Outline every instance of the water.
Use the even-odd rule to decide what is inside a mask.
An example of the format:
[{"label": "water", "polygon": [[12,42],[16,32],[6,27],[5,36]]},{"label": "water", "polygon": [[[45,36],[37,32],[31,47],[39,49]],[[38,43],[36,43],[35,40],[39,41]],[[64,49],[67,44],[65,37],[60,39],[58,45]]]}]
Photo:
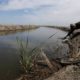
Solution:
[{"label": "water", "polygon": [[[18,46],[16,38],[17,37],[25,43],[27,38],[28,36],[28,38],[30,42],[30,43],[29,45],[33,47],[33,46],[37,46],[43,42],[45,42],[46,45],[50,45],[50,46],[54,44],[55,46],[59,41],[60,43],[60,39],[57,39],[63,37],[67,34],[65,32],[55,29],[43,27],[40,27],[40,28],[28,31],[21,32],[11,33],[6,35],[5,33],[5,35],[1,35],[0,38],[0,80],[13,80],[19,76],[20,74],[20,69],[19,65],[18,56],[17,50]],[[49,41],[48,38],[52,35],[55,34]]]}]

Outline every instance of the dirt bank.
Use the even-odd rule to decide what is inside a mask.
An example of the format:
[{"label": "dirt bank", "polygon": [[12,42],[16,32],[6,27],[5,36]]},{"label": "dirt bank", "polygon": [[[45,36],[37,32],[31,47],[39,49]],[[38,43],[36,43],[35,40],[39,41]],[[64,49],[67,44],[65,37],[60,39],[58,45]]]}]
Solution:
[{"label": "dirt bank", "polygon": [[47,79],[44,80],[80,80],[80,70],[79,66],[74,65],[70,65],[68,66],[63,68],[57,72],[52,76]]},{"label": "dirt bank", "polygon": [[73,34],[74,35],[69,36],[71,37],[66,41],[65,40],[65,44],[68,44],[69,48],[69,55],[66,60],[66,56],[65,58],[61,60],[61,64],[65,63],[64,64],[65,66],[57,72],[55,73],[50,77],[44,80],[80,80],[80,34],[75,35],[75,34],[80,32],[80,30],[75,31],[77,30],[75,30]]}]

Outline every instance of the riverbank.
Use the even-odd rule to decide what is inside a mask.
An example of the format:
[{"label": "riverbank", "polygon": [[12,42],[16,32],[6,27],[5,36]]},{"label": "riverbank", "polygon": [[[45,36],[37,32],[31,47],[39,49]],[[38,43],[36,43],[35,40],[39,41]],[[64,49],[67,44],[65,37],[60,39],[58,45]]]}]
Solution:
[{"label": "riverbank", "polygon": [[34,25],[1,25],[0,23],[0,31],[11,31],[24,30],[28,30],[38,28],[38,26]]},{"label": "riverbank", "polygon": [[[78,36],[77,34],[74,38],[70,39],[66,40],[68,41],[64,41],[64,44],[67,44],[69,48],[68,56],[61,59],[58,61],[61,63],[62,67],[61,69],[51,75],[49,78],[43,80],[80,80],[80,34]],[[77,31],[80,32],[80,30],[76,30],[76,32],[75,30],[73,35],[74,37],[75,33],[77,33]]]},{"label": "riverbank", "polygon": [[68,32],[70,30],[69,27],[61,26],[44,26],[46,27],[58,29],[64,31]]},{"label": "riverbank", "polygon": [[[69,46],[69,48],[68,57],[62,58],[62,60],[60,62],[63,66],[60,70],[54,73],[53,74],[52,76],[44,80],[80,80],[80,34],[78,35],[76,35],[76,36],[71,39],[66,40],[68,41],[63,42]],[[74,36],[75,34],[76,33],[77,33],[75,30],[73,35]],[[79,31],[80,33],[80,30],[76,30]]]},{"label": "riverbank", "polygon": [[33,30],[38,29],[40,27],[36,27],[34,28],[28,28],[30,29],[26,28],[28,29],[23,29],[11,30],[6,30],[2,31],[1,29],[0,33],[0,36],[5,35],[14,34],[18,32],[20,32],[29,31],[29,32]]},{"label": "riverbank", "polygon": [[[41,55],[43,60],[39,60],[39,59],[38,57],[36,61],[35,59],[35,65],[37,66],[34,66],[35,68],[31,70],[30,75],[29,73],[24,75],[23,75],[18,79],[16,80],[27,80],[25,79],[30,80],[75,80],[75,79],[79,80],[80,76],[80,35],[76,36],[76,37],[72,39],[67,39],[69,40],[62,44],[67,44],[69,47],[69,51],[67,56],[63,58],[57,59],[55,59],[51,60],[46,54],[46,52],[45,54],[43,50],[41,53]],[[38,56],[39,58],[39,55]]]}]

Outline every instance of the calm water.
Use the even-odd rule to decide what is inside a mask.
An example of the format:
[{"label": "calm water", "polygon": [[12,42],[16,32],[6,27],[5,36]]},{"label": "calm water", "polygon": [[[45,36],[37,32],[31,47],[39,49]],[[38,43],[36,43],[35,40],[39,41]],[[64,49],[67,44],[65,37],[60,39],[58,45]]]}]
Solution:
[{"label": "calm water", "polygon": [[[5,35],[1,35],[0,38],[0,80],[13,80],[20,75],[20,69],[18,60],[18,56],[19,54],[17,52],[18,45],[16,40],[16,36],[17,37],[23,41],[25,43],[27,38],[27,36],[30,42],[30,46],[37,46],[43,42],[46,41],[46,43],[44,43],[48,46],[52,46],[50,45],[56,46],[59,42],[60,44],[60,39],[57,38],[63,37],[67,34],[66,33],[62,31],[55,29],[43,27],[40,27],[40,28],[28,31],[20,32],[12,33]],[[55,34],[50,40],[46,40],[52,35]]]}]

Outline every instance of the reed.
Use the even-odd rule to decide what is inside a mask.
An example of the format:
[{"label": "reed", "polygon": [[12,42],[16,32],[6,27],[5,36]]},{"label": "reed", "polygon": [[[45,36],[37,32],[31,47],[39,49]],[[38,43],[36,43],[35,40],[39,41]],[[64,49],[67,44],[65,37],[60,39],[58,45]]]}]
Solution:
[{"label": "reed", "polygon": [[30,72],[32,67],[33,67],[33,63],[34,59],[33,61],[33,56],[37,54],[35,54],[36,52],[36,50],[37,48],[30,49],[28,45],[29,45],[29,43],[28,38],[25,46],[21,40],[17,38],[17,42],[19,46],[19,50],[20,56],[19,54],[20,59],[20,63],[26,73],[29,73]]},{"label": "reed", "polygon": [[42,48],[42,47],[47,41],[48,40],[54,36],[56,34],[52,34],[54,35],[49,36],[47,40],[46,40],[41,43],[40,44],[40,45],[35,47],[32,49],[29,48],[29,40],[27,36],[27,40],[25,44],[25,46],[22,41],[23,40],[20,40],[17,36],[17,42],[19,46],[19,50],[20,56],[19,54],[20,58],[20,61],[19,61],[21,65],[26,73],[30,73],[32,68],[34,65],[36,58],[36,57],[38,54],[39,52],[40,54],[40,48]]}]

